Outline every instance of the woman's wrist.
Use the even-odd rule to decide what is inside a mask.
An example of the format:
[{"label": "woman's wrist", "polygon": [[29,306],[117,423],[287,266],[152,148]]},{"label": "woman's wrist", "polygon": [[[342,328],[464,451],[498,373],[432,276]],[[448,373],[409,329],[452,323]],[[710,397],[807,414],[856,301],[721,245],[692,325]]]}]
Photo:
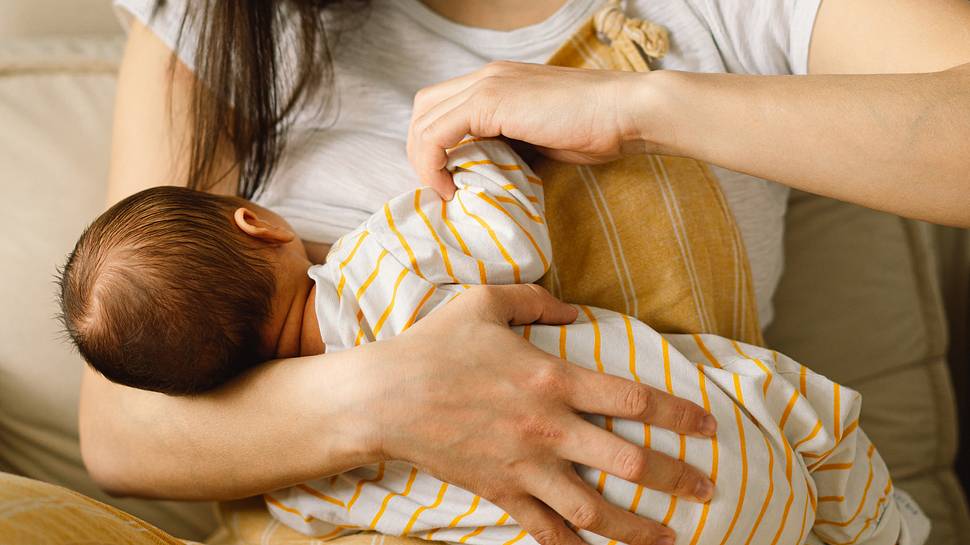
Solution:
[{"label": "woman's wrist", "polygon": [[658,70],[645,73],[639,73],[625,81],[626,89],[620,93],[621,99],[621,117],[627,119],[622,130],[625,138],[622,149],[625,154],[654,153],[681,155],[688,153],[678,135],[678,129],[683,119],[680,109],[683,104],[682,98],[688,91],[689,83],[684,73],[665,70]]}]

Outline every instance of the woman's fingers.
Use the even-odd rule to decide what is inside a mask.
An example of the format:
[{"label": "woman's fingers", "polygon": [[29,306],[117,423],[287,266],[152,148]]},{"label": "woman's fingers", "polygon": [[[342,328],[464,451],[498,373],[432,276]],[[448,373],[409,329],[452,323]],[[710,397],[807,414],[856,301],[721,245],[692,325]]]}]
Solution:
[{"label": "woman's fingers", "polygon": [[577,318],[578,310],[573,306],[559,300],[542,287],[532,284],[516,284],[512,285],[478,286],[468,289],[455,303],[464,298],[466,303],[475,307],[489,319],[508,325],[522,325],[536,323],[551,325],[560,325],[572,323]]},{"label": "woman's fingers", "polygon": [[716,433],[717,423],[713,416],[696,404],[649,386],[611,375],[596,372],[571,364],[566,370],[568,376],[567,401],[577,411],[594,414],[600,414],[640,421],[679,433],[712,437]]},{"label": "woman's fingers", "polygon": [[[632,444],[609,432],[577,417],[577,423],[571,432],[566,433],[558,449],[559,456],[574,462],[599,469],[622,479],[640,484],[648,488],[703,502],[710,500],[714,490],[714,483],[704,474],[686,463],[659,452]],[[590,445],[597,445],[594,450]]]},{"label": "woman's fingers", "polygon": [[562,517],[549,507],[531,496],[524,496],[516,499],[495,502],[499,507],[503,508],[519,525],[542,545],[584,545],[583,540],[571,529],[566,524]]},{"label": "woman's fingers", "polygon": [[412,119],[409,131],[407,146],[408,157],[418,176],[419,181],[429,185],[444,198],[451,199],[455,189],[450,173],[446,170],[447,156],[446,150],[460,142],[463,137],[470,133],[485,137],[500,135],[500,131],[481,116],[473,115],[481,109],[472,107],[469,103],[476,95],[471,87],[455,94],[451,95],[436,103],[421,115]]},{"label": "woman's fingers", "polygon": [[569,465],[563,465],[561,471],[551,476],[542,472],[535,472],[537,477],[528,487],[534,496],[548,505],[574,526],[629,545],[673,545],[675,536],[672,530],[654,521],[643,518],[620,507],[611,504],[582,480]]}]

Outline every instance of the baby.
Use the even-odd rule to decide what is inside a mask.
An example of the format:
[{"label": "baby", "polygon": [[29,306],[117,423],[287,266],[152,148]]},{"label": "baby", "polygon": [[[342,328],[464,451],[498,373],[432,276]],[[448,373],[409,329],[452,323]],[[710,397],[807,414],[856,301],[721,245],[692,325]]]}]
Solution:
[{"label": "baby", "polygon": [[[86,360],[109,379],[126,385],[173,394],[193,394],[213,389],[266,359],[337,351],[395,336],[473,284],[535,282],[549,267],[551,249],[544,219],[542,183],[503,141],[468,138],[450,152],[449,168],[459,189],[453,202],[443,202],[430,190],[418,189],[393,199],[357,229],[337,241],[324,265],[311,265],[301,243],[282,217],[246,201],[174,188],[151,188],[120,202],[95,221],[82,236],[65,267],[61,284],[63,314],[68,331]],[[584,466],[577,467],[583,478],[613,503],[676,529],[678,544],[919,544],[927,537],[926,521],[905,494],[894,490],[885,464],[858,424],[861,396],[772,351],[709,335],[661,335],[636,319],[607,310],[580,307],[580,319],[568,326],[531,325],[518,330],[537,347],[580,365],[646,383],[704,406],[720,424],[715,438],[684,437],[636,422],[590,416],[590,420],[636,444],[673,456],[707,472],[718,485],[712,501],[701,504],[654,491]],[[386,462],[265,495],[273,516],[296,530],[325,539],[362,529],[477,545],[536,543],[506,513],[486,500],[400,462]],[[608,539],[580,530],[587,542],[606,545]]]}]

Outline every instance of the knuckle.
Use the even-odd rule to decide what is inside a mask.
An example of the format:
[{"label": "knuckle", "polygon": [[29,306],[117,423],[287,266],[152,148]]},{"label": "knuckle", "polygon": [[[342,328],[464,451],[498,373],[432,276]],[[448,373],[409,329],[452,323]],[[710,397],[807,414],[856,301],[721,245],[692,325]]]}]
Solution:
[{"label": "knuckle", "polygon": [[475,97],[479,100],[488,102],[500,98],[501,92],[502,78],[496,75],[489,75],[478,81],[475,85]]},{"label": "knuckle", "polygon": [[413,101],[415,107],[421,106],[425,104],[429,97],[430,93],[427,87],[420,89],[415,93]]},{"label": "knuckle", "polygon": [[483,68],[483,73],[486,77],[498,75],[502,73],[508,69],[511,63],[504,61],[499,60],[490,62]]},{"label": "knuckle", "polygon": [[562,530],[557,528],[549,527],[534,530],[530,533],[536,541],[541,545],[561,545],[567,542]]},{"label": "knuckle", "polygon": [[692,417],[692,413],[685,404],[678,404],[675,410],[674,417],[674,423],[677,428],[682,430],[686,429],[690,429],[690,425]]},{"label": "knuckle", "polygon": [[590,502],[586,502],[579,505],[573,512],[568,520],[578,528],[589,530],[593,530],[600,527],[603,517],[602,510]]},{"label": "knuckle", "polygon": [[531,379],[531,385],[534,391],[542,393],[557,395],[563,393],[567,387],[567,380],[565,371],[563,366],[549,362],[544,362],[535,366]]},{"label": "knuckle", "polygon": [[691,474],[686,464],[681,462],[676,465],[676,474],[673,483],[673,491],[679,492],[688,491],[688,485],[692,479],[691,478]]},{"label": "knuckle", "polygon": [[527,440],[532,440],[539,438],[550,440],[557,440],[563,437],[563,430],[556,424],[547,418],[535,415],[522,418],[518,421],[518,430],[521,436]]},{"label": "knuckle", "polygon": [[651,404],[653,403],[654,397],[650,389],[637,384],[632,384],[627,387],[627,390],[622,399],[623,406],[621,408],[628,414],[634,417],[641,418],[648,416],[650,413]]},{"label": "knuckle", "polygon": [[643,478],[646,467],[646,457],[643,450],[632,445],[627,445],[620,449],[617,454],[616,461],[616,466],[622,478],[626,480],[637,482]]}]

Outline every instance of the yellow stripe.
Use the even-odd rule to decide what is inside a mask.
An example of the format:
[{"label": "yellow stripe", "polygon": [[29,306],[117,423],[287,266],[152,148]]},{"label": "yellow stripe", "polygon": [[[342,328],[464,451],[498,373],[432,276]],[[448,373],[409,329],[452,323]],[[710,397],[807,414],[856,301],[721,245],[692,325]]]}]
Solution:
[{"label": "yellow stripe", "polygon": [[[379,255],[374,268],[370,274],[361,285],[355,293],[355,297],[359,304],[362,295],[363,295],[379,274],[380,269],[383,258],[389,253],[385,248]],[[363,309],[360,309],[357,316],[359,328],[354,344],[356,346],[361,343],[364,333],[363,327],[361,325],[363,317]]]},{"label": "yellow stripe", "polygon": [[[710,508],[710,502],[705,502],[702,507],[702,512],[689,545],[696,545],[701,535],[707,520]],[[710,403],[707,391],[705,377],[703,373],[703,365],[697,364],[698,382],[702,396],[703,406],[706,411],[710,412]],[[716,486],[718,470],[718,444],[715,436],[711,438],[712,458],[712,463],[710,477],[711,480]]]},{"label": "yellow stripe", "polygon": [[295,508],[286,505],[280,501],[268,494],[264,494],[263,496],[266,501],[276,507],[284,511],[298,516],[306,522],[310,522],[314,520],[314,517],[305,515]]},{"label": "yellow stripe", "polygon": [[[441,216],[447,228],[455,238],[463,252],[467,257],[472,257],[468,247],[459,233],[456,227],[450,219],[448,219],[447,212],[448,201],[442,201]],[[488,284],[486,270],[484,264],[481,259],[473,258],[477,262],[480,278],[480,283],[484,285]]]},{"label": "yellow stripe", "polygon": [[820,419],[813,428],[811,432],[805,437],[797,442],[793,445],[793,449],[797,450],[801,445],[814,438],[822,428],[822,423]]},{"label": "yellow stripe", "polygon": [[330,538],[335,537],[345,530],[350,529],[358,529],[359,527],[351,525],[336,525],[333,531],[330,532],[321,536],[315,536],[315,540],[325,540]]},{"label": "yellow stripe", "polygon": [[845,500],[845,496],[823,496],[818,498],[818,503],[827,502],[841,502]]},{"label": "yellow stripe", "polygon": [[708,349],[705,344],[701,338],[698,334],[691,334],[694,340],[698,347],[711,364],[716,368],[721,369],[722,367],[718,360],[714,356]]},{"label": "yellow stripe", "polygon": [[403,536],[407,536],[422,513],[427,510],[434,510],[442,503],[445,493],[448,487],[448,483],[442,483],[436,498],[432,504],[425,506],[423,505],[414,512],[400,535]]},{"label": "yellow stripe", "polygon": [[340,278],[336,288],[338,300],[342,297],[342,290],[345,284],[346,280],[343,270],[356,254],[363,241],[370,233],[367,231],[362,231],[361,235],[358,237],[357,241],[351,251],[343,261],[339,264],[338,269],[340,273]]},{"label": "yellow stripe", "polygon": [[[459,539],[459,543],[465,543],[469,539],[478,535],[487,527],[485,526],[479,526],[473,530],[473,531]],[[492,526],[502,526],[508,520],[509,516],[507,513],[503,513],[503,514]]]},{"label": "yellow stripe", "polygon": [[863,526],[851,541],[847,542],[834,544],[837,545],[852,545],[858,541],[858,540],[871,523],[878,516],[881,505],[887,500],[892,489],[892,482],[890,480],[884,489],[882,497],[877,502],[874,508],[873,513],[865,522]]},{"label": "yellow stripe", "polygon": [[397,292],[402,281],[407,275],[409,271],[402,268],[394,284],[389,304],[385,308],[374,327],[373,334],[376,339],[384,324],[395,306]]},{"label": "yellow stripe", "polygon": [[523,226],[504,208],[484,193],[476,193],[477,196],[495,208],[513,222],[522,232],[528,239],[538,255],[543,264],[544,269],[548,269],[549,266],[547,258],[528,229]]},{"label": "yellow stripe", "polygon": [[[625,315],[621,315],[624,321],[628,342],[628,351],[629,357],[628,364],[631,375],[636,383],[641,383],[636,367],[636,346],[630,318]],[[639,505],[643,490],[643,485],[637,484],[635,490],[634,497],[628,510],[634,513]],[[649,447],[650,431],[648,423],[642,423],[643,428],[644,448]]]},{"label": "yellow stripe", "polygon": [[483,160],[469,161],[456,166],[460,168],[468,170],[471,167],[481,165],[491,165],[501,170],[510,171],[522,171],[526,179],[530,182],[537,185],[542,185],[542,181],[537,177],[526,174],[525,173],[520,165],[516,164],[497,163],[488,159]]},{"label": "yellow stripe", "polygon": [[367,483],[377,482],[383,479],[385,470],[385,466],[383,462],[378,464],[377,474],[372,478],[359,480],[355,487],[355,491],[352,497],[347,504],[348,513],[351,510],[359,497],[364,486]]},{"label": "yellow stripe", "polygon": [[396,236],[399,242],[407,254],[409,258],[412,270],[423,279],[424,277],[420,270],[415,256],[410,246],[404,236],[397,228],[393,219],[391,211],[388,204],[385,204],[384,209],[387,222],[389,227]]},{"label": "yellow stripe", "polygon": [[502,545],[512,545],[520,540],[528,534],[525,530],[521,530],[515,537],[503,543]]},{"label": "yellow stripe", "polygon": [[786,525],[792,503],[794,499],[794,492],[792,482],[792,451],[782,431],[781,437],[784,442],[786,459],[786,479],[789,490],[789,495],[787,499],[779,526],[773,539],[770,545],[776,545],[783,532]]},{"label": "yellow stripe", "polygon": [[783,434],[786,423],[788,418],[800,395],[796,392],[792,392],[791,396],[781,419],[779,423],[779,427]]},{"label": "yellow stripe", "polygon": [[813,464],[808,466],[808,470],[812,470],[820,464],[838,447],[839,443],[856,430],[858,426],[858,420],[854,420],[850,425],[846,427],[842,438],[829,449],[822,453],[804,453],[802,457],[819,458]]},{"label": "yellow stripe", "polygon": [[[481,497],[475,494],[468,510],[455,518],[449,523],[448,528],[452,528],[457,526],[461,520],[473,513],[477,508],[480,502]],[[431,540],[431,536],[438,530],[436,529],[428,533],[425,537],[426,540]]]},{"label": "yellow stripe", "polygon": [[534,214],[530,211],[517,199],[510,197],[499,195],[493,197],[495,201],[513,205],[519,209],[530,219],[539,224],[545,224],[541,216]]},{"label": "yellow stripe", "polygon": [[383,259],[389,253],[386,249],[381,251],[376,262],[375,267],[358,289],[355,294],[355,298],[359,301],[366,290],[373,282],[379,274],[381,263]]},{"label": "yellow stripe", "polygon": [[870,444],[867,454],[868,464],[868,478],[863,493],[862,498],[854,514],[846,521],[841,522],[821,519],[816,519],[815,524],[820,525],[825,524],[840,527],[845,527],[852,523],[857,518],[866,502],[867,496],[872,483],[873,475],[872,457],[875,450],[874,444]]},{"label": "yellow stripe", "polygon": [[560,359],[567,360],[566,350],[567,330],[565,325],[561,326],[560,325],[559,347],[559,355]]},{"label": "yellow stripe", "polygon": [[407,330],[415,322],[420,311],[429,299],[436,289],[436,286],[431,286],[419,302],[412,313],[407,322],[403,325],[402,331]]},{"label": "yellow stripe", "polygon": [[750,356],[743,352],[739,344],[732,339],[731,342],[738,354],[747,359],[752,361],[764,372],[767,377],[763,385],[763,396],[767,396],[768,389],[773,377],[773,374],[766,365],[758,359]]},{"label": "yellow stripe", "polygon": [[584,305],[580,305],[580,307],[592,325],[594,334],[594,359],[598,373],[604,373],[604,367],[601,358],[601,336],[598,322],[593,314],[588,307]]},{"label": "yellow stripe", "polygon": [[417,474],[417,468],[412,467],[410,471],[409,477],[404,489],[401,493],[391,493],[385,496],[379,509],[370,523],[369,528],[375,529],[383,515],[391,499],[397,496],[405,497],[409,495],[413,484]]},{"label": "yellow stripe", "polygon": [[837,442],[842,438],[842,431],[840,428],[840,417],[841,419],[840,410],[840,388],[837,383],[833,383],[834,411],[834,426],[836,441]]},{"label": "yellow stripe", "polygon": [[[742,467],[741,484],[739,489],[738,500],[734,514],[727,530],[723,537],[720,545],[725,545],[730,537],[736,524],[744,503],[747,482],[748,468],[743,422],[738,404],[732,404],[735,414],[735,418],[738,431],[741,454]],[[739,404],[743,405],[743,394],[738,375],[733,375],[734,388]],[[699,345],[703,346],[702,341]],[[695,337],[699,341],[699,337]]]},{"label": "yellow stripe", "polygon": [[304,484],[301,484],[296,487],[313,496],[326,502],[331,503],[340,507],[346,507],[344,502],[336,498],[334,498],[308,486]]},{"label": "yellow stripe", "polygon": [[[662,337],[661,339],[662,349],[662,356],[666,390],[669,394],[674,395],[672,384],[669,355],[669,345],[667,339]],[[677,503],[677,497],[672,495],[670,498],[668,509],[663,519],[662,524],[667,526],[675,512]],[[678,458],[680,461],[684,461],[685,449],[685,439],[682,434],[680,437],[680,446]]]},{"label": "yellow stripe", "polygon": [[747,540],[745,541],[745,545],[749,545],[757,530],[762,520],[773,495],[774,487],[773,468],[774,462],[773,451],[768,441],[767,436],[763,435],[762,437],[765,443],[766,449],[769,455],[769,465],[767,473],[769,477],[769,485],[767,493],[758,516],[753,527],[749,533]]},{"label": "yellow stripe", "polygon": [[447,151],[451,151],[468,144],[476,142],[494,141],[494,138],[488,137],[470,137],[461,141],[450,148],[447,148]]},{"label": "yellow stripe", "polygon": [[[594,360],[596,364],[597,372],[604,373],[604,368],[601,357],[601,344],[602,340],[598,321],[595,316],[588,307],[580,304],[580,308],[589,320],[593,328],[594,336]],[[605,486],[607,476],[606,472],[600,470],[596,489],[598,493],[602,493]],[[612,417],[605,417],[605,426],[608,431],[612,431]]]},{"label": "yellow stripe", "polygon": [[825,464],[821,466],[814,470],[816,472],[838,470],[851,469],[854,465],[851,463],[833,463],[831,464]]},{"label": "yellow stripe", "polygon": [[429,219],[420,207],[420,201],[421,189],[415,190],[414,205],[414,209],[421,218],[433,238],[438,245],[446,272],[452,279],[455,284],[460,283],[453,271],[452,265],[448,253],[447,248],[432,225]]},{"label": "yellow stripe", "polygon": [[807,397],[807,369],[804,365],[800,365],[800,373],[799,371],[800,379],[800,392],[803,397]]},{"label": "yellow stripe", "polygon": [[[799,539],[797,543],[804,543],[807,516],[809,501],[809,494],[807,494],[803,505],[803,514],[800,531],[799,532]],[[807,478],[805,478],[805,486],[807,491],[810,491],[810,486]]]},{"label": "yellow stripe", "polygon": [[457,193],[457,197],[460,205],[465,214],[477,221],[480,225],[487,233],[502,255],[505,260],[509,263],[513,270],[514,283],[521,283],[519,266],[501,243],[493,229],[480,217],[470,212],[464,205],[461,193]]}]

